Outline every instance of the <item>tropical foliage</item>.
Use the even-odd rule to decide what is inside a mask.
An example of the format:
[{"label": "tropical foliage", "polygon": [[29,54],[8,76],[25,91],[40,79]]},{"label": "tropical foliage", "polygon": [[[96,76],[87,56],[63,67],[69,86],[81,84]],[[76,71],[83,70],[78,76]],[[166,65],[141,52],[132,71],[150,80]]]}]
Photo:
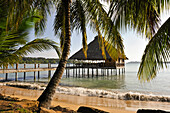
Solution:
[{"label": "tropical foliage", "polygon": [[[49,0],[40,1],[36,0],[13,1],[3,0],[7,5],[9,9],[6,17],[7,23],[5,27],[6,31],[11,31],[11,29],[17,30],[22,22],[23,18],[32,15],[32,16],[36,14],[40,16],[41,20],[37,22],[35,28],[37,32],[35,33],[39,33],[38,30],[43,31],[45,26],[45,22],[47,14],[50,10],[49,9],[51,3],[55,5],[56,11],[56,15],[54,25],[55,34],[59,34],[60,38],[60,46],[62,49],[62,56],[59,63],[58,67],[48,85],[46,89],[39,98],[38,100],[40,103],[40,107],[42,106],[48,108],[50,105],[53,96],[55,92],[55,88],[57,87],[64,71],[65,66],[67,62],[69,53],[70,51],[71,31],[77,30],[82,33],[82,43],[85,56],[87,56],[87,38],[86,27],[89,25],[91,29],[97,32],[99,38],[100,47],[103,53],[104,58],[105,56],[105,46],[107,46],[107,50],[108,50],[111,56],[116,56],[112,58],[114,59],[118,58],[119,54],[124,54],[123,42],[120,34],[117,30],[123,27],[122,26],[135,28],[139,32],[145,35],[150,39],[156,32],[159,27],[160,17],[161,8],[164,7],[169,8],[169,0],[104,0],[98,1],[100,0],[53,0],[52,2]],[[104,1],[110,4],[109,12],[107,13],[101,1]],[[159,58],[156,60],[154,60],[154,63],[158,63]],[[105,41],[107,41],[107,45],[104,44]],[[156,68],[154,66],[150,68]],[[154,69],[155,72],[158,69]],[[3,11],[2,8],[0,11]],[[104,38],[101,36],[104,35]]]},{"label": "tropical foliage", "polygon": [[134,28],[138,33],[145,34],[143,35],[150,39],[151,39],[158,29],[160,24],[160,13],[164,10],[168,10],[170,7],[170,0],[113,0],[110,5],[109,11],[108,13],[111,18],[112,16],[113,22],[114,22],[116,27],[119,28],[125,27],[126,29],[129,28]]},{"label": "tropical foliage", "polygon": [[[83,47],[84,55],[87,56],[86,51],[87,53],[87,36],[86,29],[89,24],[91,28],[98,33],[100,45],[100,47],[103,52],[103,56],[105,57],[105,50],[104,40],[106,40],[118,51],[114,51],[117,53],[113,55],[113,54],[110,56],[115,56],[114,59],[118,58],[118,55],[117,57],[114,55],[120,54],[124,54],[124,48],[122,39],[119,33],[116,28],[115,28],[113,23],[109,17],[108,17],[107,13],[104,8],[102,4],[102,3],[97,0],[74,0],[76,1],[72,1],[72,3],[70,11],[70,15],[71,29],[72,31],[76,30],[82,34],[82,43]],[[66,5],[64,1],[60,0],[57,2],[56,9],[56,16],[54,26],[55,34],[59,34],[60,36],[60,42],[61,48],[63,48],[65,37],[65,19],[66,21],[64,9],[65,5]],[[108,50],[112,49],[111,48],[111,46],[109,46]],[[104,39],[102,36],[104,33]]]},{"label": "tropical foliage", "polygon": [[142,63],[141,61],[140,67],[138,73],[138,75],[139,79],[147,81],[149,81],[154,78],[159,70],[165,68],[163,67],[167,67],[167,64],[166,64],[170,59],[170,17],[161,27],[158,31],[149,42],[147,46],[146,47],[144,54],[142,58]]},{"label": "tropical foliage", "polygon": [[170,46],[169,47],[170,44],[169,39],[170,41],[169,34],[169,18],[167,21],[159,30],[160,22],[160,13],[164,11],[165,10],[169,10],[170,8],[170,0],[115,0],[111,2],[109,11],[108,13],[110,17],[112,17],[113,21],[118,29],[125,27],[125,29],[129,28],[133,28],[139,33],[143,34],[147,38],[150,40],[149,43],[146,48],[143,56],[142,59],[138,73],[139,80],[140,79],[145,81],[147,80],[148,81],[155,77],[156,76],[158,71],[163,68],[166,67],[166,63],[170,58],[169,52]]},{"label": "tropical foliage", "polygon": [[[27,11],[25,11],[25,9],[21,9],[22,11],[18,11],[17,8],[21,8],[26,7],[27,10],[27,7],[24,5],[28,5],[27,3],[23,2],[23,4],[19,2],[9,1],[1,1],[0,4],[0,16],[1,14],[0,23],[0,64],[1,68],[3,66],[4,68],[8,66],[8,64],[12,65],[17,62],[19,62],[19,59],[23,56],[29,54],[27,53],[32,53],[36,51],[40,51],[47,50],[53,48],[57,50],[58,55],[60,55],[60,52],[56,42],[46,39],[36,39],[28,43],[28,36],[29,30],[35,26],[36,27],[35,23],[36,24],[41,23],[42,20],[41,15],[39,16],[36,11],[31,13]],[[13,9],[11,12],[10,10],[13,8]]]},{"label": "tropical foliage", "polygon": [[[103,53],[104,58],[105,56],[105,48],[104,41],[107,40],[110,44],[107,45],[107,49],[111,51],[112,47],[115,51],[111,52],[115,54],[110,56],[116,56],[113,58],[117,59],[119,55],[120,54],[124,54],[124,50],[123,43],[122,39],[119,33],[115,27],[112,21],[108,16],[101,2],[97,0],[73,0],[75,1],[67,0],[57,0],[56,2],[55,0],[56,6],[56,14],[54,26],[55,34],[59,34],[60,38],[60,43],[62,50],[62,54],[58,67],[53,76],[42,95],[38,98],[39,104],[40,107],[44,107],[49,108],[53,96],[55,92],[55,90],[59,83],[61,78],[64,71],[65,66],[67,62],[69,53],[70,51],[71,31],[77,30],[78,31],[82,33],[82,43],[83,47],[84,55],[87,56],[87,36],[86,29],[89,24],[91,28],[98,33],[98,39],[100,47]],[[104,37],[102,37],[102,34],[104,34]]]}]

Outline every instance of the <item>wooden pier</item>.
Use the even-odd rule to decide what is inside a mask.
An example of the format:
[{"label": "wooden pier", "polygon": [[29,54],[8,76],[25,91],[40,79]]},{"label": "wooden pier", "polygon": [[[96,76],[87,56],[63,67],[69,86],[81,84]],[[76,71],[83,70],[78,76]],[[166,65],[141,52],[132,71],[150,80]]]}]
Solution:
[{"label": "wooden pier", "polygon": [[91,78],[96,77],[103,76],[118,75],[123,74],[125,73],[125,69],[124,65],[117,67],[113,67],[115,66],[111,67],[112,66],[108,67],[110,66],[107,67],[103,65],[97,64],[99,63],[95,64],[97,63],[92,63],[87,65],[79,64],[78,65],[74,63],[72,64],[74,65],[71,65],[67,64],[66,69],[66,78],[72,77],[85,78]]},{"label": "wooden pier", "polygon": [[24,64],[24,68],[19,68],[19,64],[16,64],[16,67],[11,69],[0,69],[0,74],[5,73],[5,80],[8,80],[8,73],[15,73],[15,81],[19,80],[18,79],[18,74],[19,72],[23,72],[24,74],[24,81],[26,78],[26,72],[34,72],[34,76],[34,80],[36,80],[36,73],[35,72],[38,72],[38,80],[40,77],[40,71],[48,71],[48,77],[50,80],[51,76],[51,72],[52,70],[56,70],[57,67],[51,67],[51,64],[48,64],[48,67],[40,67],[40,64],[33,64],[34,66],[34,68],[26,68],[26,64]]},{"label": "wooden pier", "polygon": [[[102,76],[117,75],[122,73],[123,74],[125,73],[125,69],[124,66],[114,67],[108,67],[104,66],[97,64],[99,65],[93,64],[83,65],[77,64],[73,63],[75,64],[67,64],[66,66],[65,73],[65,77],[67,78],[71,77],[84,78],[90,78]],[[14,75],[15,81],[18,81],[18,73],[22,72],[23,74],[23,78],[25,81],[26,77],[26,72],[34,72],[33,77],[34,77],[34,81],[36,81],[36,79],[40,80],[40,72],[43,71],[47,71],[48,73],[47,75],[49,80],[51,77],[51,72],[52,70],[56,70],[57,67],[51,67],[51,64],[48,64],[48,67],[41,67],[40,64],[32,64],[34,65],[33,68],[27,68],[25,63],[23,67],[24,68],[19,68],[19,64],[17,64],[11,69],[0,69],[0,74],[5,73],[5,80],[8,80],[8,74],[11,73],[15,73],[15,77]],[[38,74],[36,77],[36,72],[38,72]]]}]

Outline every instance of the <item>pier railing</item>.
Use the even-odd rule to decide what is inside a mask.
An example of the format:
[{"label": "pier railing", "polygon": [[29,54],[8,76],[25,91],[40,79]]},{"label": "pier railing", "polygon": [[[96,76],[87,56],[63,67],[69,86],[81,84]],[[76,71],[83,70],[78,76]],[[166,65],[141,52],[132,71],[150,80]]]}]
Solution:
[{"label": "pier railing", "polygon": [[[79,77],[88,77],[101,76],[112,75],[113,73],[113,71],[114,69],[117,76],[117,69],[120,75],[120,69],[122,69],[122,73],[126,72],[125,71],[124,64],[122,63],[123,64],[118,63],[116,67],[114,66],[108,66],[104,64],[106,63],[68,63],[66,66],[66,68],[65,73],[66,77],[70,77],[70,74],[73,78],[74,76]],[[30,67],[27,67],[27,64],[23,64],[22,68],[18,66],[20,65],[18,64],[17,64],[12,68],[0,69],[0,73],[5,73],[5,80],[8,80],[8,73],[15,73],[15,79],[17,82],[18,78],[18,74],[19,72],[23,72],[24,74],[24,81],[26,78],[26,72],[34,72],[34,80],[38,79],[36,77],[40,78],[40,71],[48,71],[48,77],[50,80],[51,76],[51,72],[52,70],[56,70],[57,66],[57,65],[54,67],[53,68],[49,62],[48,66],[44,67],[44,65],[42,68],[41,64],[31,64],[34,66]],[[36,72],[38,72],[38,76],[36,76]]]}]

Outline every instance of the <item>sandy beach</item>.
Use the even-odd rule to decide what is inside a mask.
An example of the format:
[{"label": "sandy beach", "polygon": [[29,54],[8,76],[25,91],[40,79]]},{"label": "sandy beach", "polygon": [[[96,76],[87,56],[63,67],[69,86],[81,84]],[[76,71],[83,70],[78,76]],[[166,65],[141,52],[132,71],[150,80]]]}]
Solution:
[{"label": "sandy beach", "polygon": [[[112,113],[137,113],[135,112],[139,109],[156,109],[165,110],[169,111],[170,105],[170,103],[168,102],[163,102],[145,101],[126,100],[111,99],[107,98],[92,97],[84,96],[67,95],[67,94],[56,93],[52,102],[52,106],[58,106],[58,105],[62,107],[74,110],[76,110],[81,106],[87,106],[95,108],[106,111]],[[20,88],[8,86],[5,86],[1,85],[0,88],[0,93],[8,96],[20,98],[19,99],[37,100],[37,99],[40,95],[42,92],[42,90],[37,90]]]},{"label": "sandy beach", "polygon": [[[52,106],[56,106],[60,105],[61,107],[65,107],[73,110],[77,110],[80,106],[88,106],[103,110],[112,113],[135,113],[137,112],[133,109],[134,110],[129,110],[124,107],[120,105],[116,107],[117,106],[113,106],[113,101],[111,101],[112,99],[109,100],[104,98],[90,97],[76,96],[61,94],[55,94],[55,96],[52,102]],[[28,89],[18,88],[6,86],[0,86],[0,93],[4,94],[8,96],[16,97],[21,99],[36,100],[42,92],[43,91],[38,90],[34,90]],[[109,103],[106,101],[110,101],[110,104],[111,105],[106,104],[105,106],[100,106],[100,103]],[[113,100],[116,102],[116,101],[120,101],[118,100]],[[114,103],[116,104],[118,103]]]}]

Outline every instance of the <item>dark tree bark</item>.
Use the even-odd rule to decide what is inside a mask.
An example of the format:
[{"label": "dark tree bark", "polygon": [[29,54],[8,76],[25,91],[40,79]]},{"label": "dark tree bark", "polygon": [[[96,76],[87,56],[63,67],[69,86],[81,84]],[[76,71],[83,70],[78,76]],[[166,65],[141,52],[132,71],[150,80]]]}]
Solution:
[{"label": "dark tree bark", "polygon": [[65,11],[66,16],[65,25],[66,30],[65,33],[66,31],[66,36],[63,50],[61,58],[58,66],[53,76],[48,84],[46,88],[39,98],[38,99],[39,103],[39,107],[44,107],[48,109],[50,107],[51,103],[52,100],[56,90],[56,88],[58,85],[64,72],[65,67],[68,59],[68,57],[70,50],[71,37],[70,20],[70,8],[71,0],[64,0],[62,1],[66,3],[65,9],[66,13]]}]

